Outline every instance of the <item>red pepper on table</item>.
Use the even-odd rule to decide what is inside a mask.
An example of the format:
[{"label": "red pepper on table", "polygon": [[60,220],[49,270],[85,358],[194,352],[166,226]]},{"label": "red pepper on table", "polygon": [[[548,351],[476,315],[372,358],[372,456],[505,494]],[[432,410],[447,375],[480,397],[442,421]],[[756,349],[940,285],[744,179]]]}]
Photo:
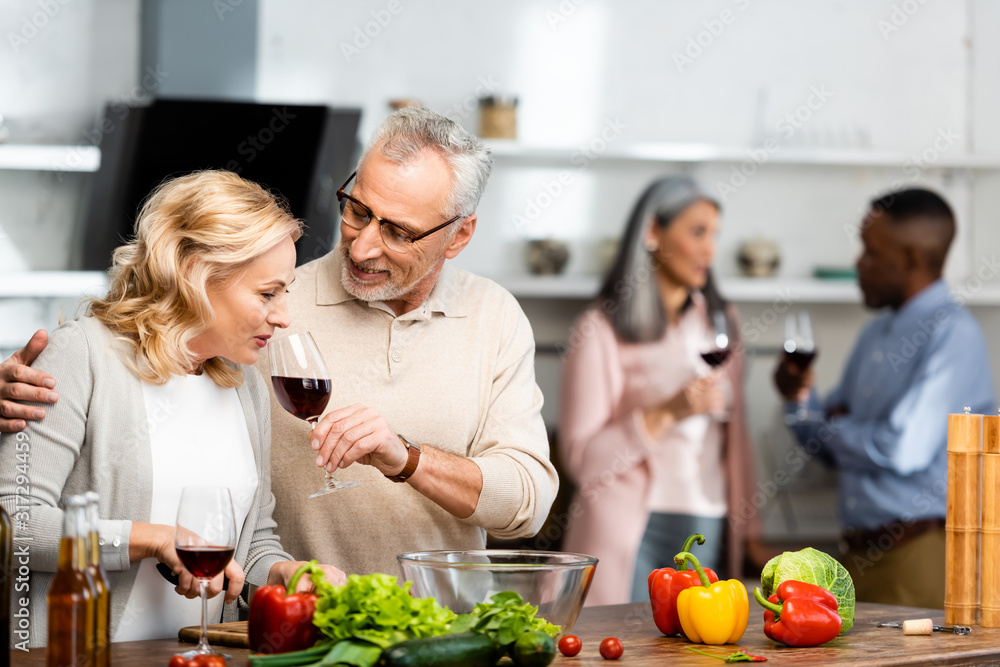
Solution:
[{"label": "red pepper on table", "polygon": [[837,598],[827,590],[817,585],[787,579],[778,586],[775,593],[766,600],[758,588],[754,588],[754,597],[764,609],[764,632],[768,638],[790,646],[802,647],[822,645],[838,636],[842,627],[842,619],[838,612]]},{"label": "red pepper on table", "polygon": [[[687,569],[687,560],[676,569],[670,567],[653,570],[648,577],[649,595],[655,624],[662,634],[668,636],[683,634],[677,610],[677,595],[685,589],[702,584],[696,571]],[[682,552],[689,552],[694,543],[703,544],[705,539],[701,534],[695,534],[688,537],[683,546]],[[711,583],[719,581],[718,575],[711,569],[703,568]]]},{"label": "red pepper on table", "polygon": [[249,615],[249,640],[251,650],[258,653],[282,653],[300,650],[312,647],[320,637],[319,629],[312,622],[318,595],[310,593],[294,593],[300,577],[308,572],[316,584],[325,580],[323,572],[315,560],[302,565],[293,575],[288,584],[288,593],[282,585],[265,586],[258,589],[251,600]]}]

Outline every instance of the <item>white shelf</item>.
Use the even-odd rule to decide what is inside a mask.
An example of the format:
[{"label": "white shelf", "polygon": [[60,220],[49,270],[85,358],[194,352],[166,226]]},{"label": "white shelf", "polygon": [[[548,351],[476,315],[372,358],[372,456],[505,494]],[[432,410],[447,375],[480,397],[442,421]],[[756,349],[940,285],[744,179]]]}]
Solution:
[{"label": "white shelf", "polygon": [[18,272],[0,272],[0,298],[40,298],[97,296],[105,294],[108,286],[106,273],[98,271],[20,271]]},{"label": "white shelf", "polygon": [[726,299],[740,303],[811,303],[848,304],[861,302],[861,294],[856,282],[849,280],[824,280],[804,278],[719,278],[719,290]]},{"label": "white shelf", "polygon": [[[651,142],[652,143],[610,144],[606,151],[595,156],[588,154],[588,160],[592,158],[603,161],[633,161],[695,163],[711,162],[740,163],[752,159],[751,152],[759,153],[764,150],[759,147],[729,147],[710,144]],[[779,147],[762,161],[767,164],[789,165],[900,168],[914,158],[910,153],[885,152],[857,149]],[[579,148],[559,145],[526,144],[513,140],[486,140],[486,144],[497,157],[572,164],[572,157],[581,155]],[[945,152],[928,168],[935,169],[964,169],[983,170],[1000,169],[1000,154],[966,154]]]},{"label": "white shelf", "polygon": [[583,299],[588,300],[596,297],[601,284],[602,277],[591,275],[503,275],[501,276],[487,276],[505,288],[516,297],[527,298]]},{"label": "white shelf", "polygon": [[[725,297],[735,302],[748,303],[768,303],[781,300],[811,303],[860,303],[860,293],[855,282],[849,281],[831,281],[802,278],[798,279],[771,278],[767,279],[721,278],[719,287]],[[591,299],[596,297],[603,277],[593,275],[569,275],[547,276],[519,275],[497,275],[489,277],[519,298]]]},{"label": "white shelf", "polygon": [[[806,278],[760,278],[723,277],[719,279],[719,289],[725,298],[736,303],[861,304],[861,292],[854,280],[826,280]],[[588,300],[596,298],[603,277],[591,275],[566,275],[550,276],[512,275],[487,276],[502,286],[518,298]],[[959,283],[950,283],[953,292],[960,302],[968,306],[1000,306],[1000,284],[980,285],[976,290]]]},{"label": "white shelf", "polygon": [[13,170],[92,172],[96,172],[100,165],[101,157],[100,148],[91,146],[4,144],[0,144],[0,169]]}]

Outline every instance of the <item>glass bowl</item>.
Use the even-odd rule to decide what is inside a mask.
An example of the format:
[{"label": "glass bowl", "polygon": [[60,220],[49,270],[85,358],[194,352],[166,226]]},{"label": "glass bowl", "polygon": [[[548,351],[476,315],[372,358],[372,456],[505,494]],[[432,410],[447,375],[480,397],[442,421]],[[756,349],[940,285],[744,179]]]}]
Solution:
[{"label": "glass bowl", "polygon": [[487,601],[496,593],[516,590],[526,602],[538,607],[538,615],[552,623],[561,626],[563,634],[573,626],[583,605],[596,569],[598,559],[587,555],[572,553],[526,550],[439,550],[407,553],[397,556],[403,579],[412,582],[411,593],[418,597],[433,597],[457,614],[469,613],[477,603]]}]

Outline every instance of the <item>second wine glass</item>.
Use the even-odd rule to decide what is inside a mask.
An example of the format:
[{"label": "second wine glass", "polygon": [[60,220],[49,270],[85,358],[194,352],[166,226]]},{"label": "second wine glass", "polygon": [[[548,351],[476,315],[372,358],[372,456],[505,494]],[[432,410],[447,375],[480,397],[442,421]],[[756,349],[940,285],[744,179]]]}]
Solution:
[{"label": "second wine glass", "polygon": [[[332,389],[331,377],[319,349],[310,332],[291,335],[268,344],[272,384],[276,398],[283,408],[294,416],[309,422],[314,427],[328,404]],[[324,495],[340,489],[356,486],[359,482],[341,482],[331,473],[327,471],[323,486],[307,497],[312,498]]]},{"label": "second wine glass", "polygon": [[[805,373],[810,367],[817,353],[810,316],[806,310],[795,313],[787,313],[784,319],[784,340],[783,347],[785,358],[790,364],[795,366],[800,373]],[[810,418],[808,402],[798,400],[795,417],[792,421],[804,421]]]}]

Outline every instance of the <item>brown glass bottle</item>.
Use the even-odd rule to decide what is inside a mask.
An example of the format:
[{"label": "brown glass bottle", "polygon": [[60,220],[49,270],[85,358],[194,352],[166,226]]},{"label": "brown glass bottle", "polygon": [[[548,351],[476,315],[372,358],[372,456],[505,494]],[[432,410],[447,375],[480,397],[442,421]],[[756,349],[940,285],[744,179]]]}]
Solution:
[{"label": "brown glass bottle", "polygon": [[94,639],[95,667],[107,667],[111,664],[110,655],[111,646],[110,631],[111,605],[111,594],[108,577],[100,558],[99,527],[99,495],[91,490],[84,496],[87,502],[88,538],[88,570],[94,585],[93,589],[95,606],[95,635]]},{"label": "brown glass bottle", "polygon": [[86,501],[81,495],[68,496],[64,501],[63,533],[60,546],[58,567],[47,595],[48,611],[47,667],[91,667],[94,663],[94,648],[95,608],[93,590],[94,583],[88,572]]},{"label": "brown glass bottle", "polygon": [[0,506],[0,632],[3,636],[0,640],[0,667],[9,667],[11,650],[10,641],[10,617],[13,573],[13,533],[10,515]]}]

